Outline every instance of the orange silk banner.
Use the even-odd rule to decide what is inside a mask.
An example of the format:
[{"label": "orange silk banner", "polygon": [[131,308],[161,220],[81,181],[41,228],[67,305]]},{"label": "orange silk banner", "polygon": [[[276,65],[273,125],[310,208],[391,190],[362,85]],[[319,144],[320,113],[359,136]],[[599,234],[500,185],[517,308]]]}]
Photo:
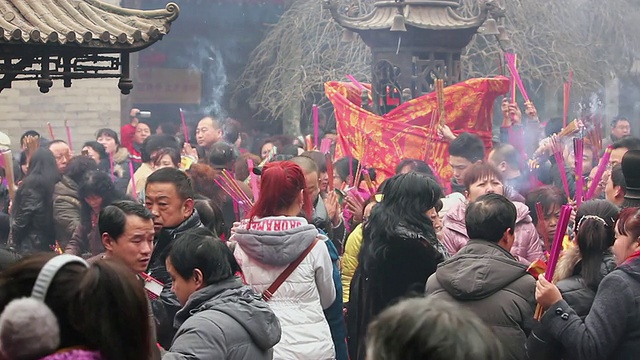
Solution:
[{"label": "orange silk banner", "polygon": [[[325,82],[325,92],[334,106],[338,139],[336,149],[336,158],[349,155],[362,161],[364,166],[373,167],[382,179],[393,176],[397,165],[403,158],[419,159],[430,163],[445,182],[453,176],[448,161],[448,143],[440,139],[432,126],[432,112],[437,112],[437,101],[435,91],[402,104],[382,117],[361,108],[361,92],[353,83]],[[466,132],[474,133],[482,138],[488,148],[491,148],[492,130],[493,104],[496,98],[508,92],[510,81],[505,77],[472,79],[444,88],[446,123],[455,134]]]}]

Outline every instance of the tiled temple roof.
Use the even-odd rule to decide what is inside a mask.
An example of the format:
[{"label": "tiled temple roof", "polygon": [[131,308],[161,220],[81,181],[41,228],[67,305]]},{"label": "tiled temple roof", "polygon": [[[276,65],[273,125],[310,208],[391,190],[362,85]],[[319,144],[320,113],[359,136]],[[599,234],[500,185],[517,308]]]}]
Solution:
[{"label": "tiled temple roof", "polygon": [[126,9],[97,0],[0,0],[0,46],[32,44],[55,45],[65,47],[93,48],[116,51],[129,50],[134,51],[148,46],[161,38],[169,32],[170,24],[178,17],[179,9],[175,3],[168,3],[164,9],[154,10],[140,10]]}]

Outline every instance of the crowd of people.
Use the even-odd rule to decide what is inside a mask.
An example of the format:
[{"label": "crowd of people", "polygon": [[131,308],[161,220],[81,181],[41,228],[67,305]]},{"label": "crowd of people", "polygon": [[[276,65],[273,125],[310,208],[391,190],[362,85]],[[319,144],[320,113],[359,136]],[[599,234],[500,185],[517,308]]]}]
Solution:
[{"label": "crowd of people", "polygon": [[[640,343],[640,139],[631,136],[631,121],[621,116],[611,122],[610,136],[596,144],[587,135],[588,125],[567,133],[560,118],[541,123],[529,102],[523,116],[517,105],[504,102],[501,138],[489,150],[476,134],[439,127],[439,137],[448,143],[452,179],[441,179],[427,153],[423,159],[397,159],[389,177],[351,157],[334,158],[334,146],[325,154],[309,146],[305,138],[247,136],[237,121],[204,116],[190,138],[173,123],[147,124],[135,108],[121,130],[101,129],[74,155],[66,141],[47,139],[34,130],[24,133],[14,167],[15,180],[4,179],[0,200],[0,360],[242,359],[249,360],[410,360],[634,359]],[[575,137],[585,140],[579,174],[573,143]],[[538,266],[555,267],[552,278],[534,271]],[[561,225],[567,205],[573,209],[566,231]],[[523,128],[534,129],[524,140],[513,135]],[[555,246],[563,246],[556,265],[550,253]],[[321,136],[335,145],[336,133],[329,131]],[[593,197],[576,198],[593,187]]]}]

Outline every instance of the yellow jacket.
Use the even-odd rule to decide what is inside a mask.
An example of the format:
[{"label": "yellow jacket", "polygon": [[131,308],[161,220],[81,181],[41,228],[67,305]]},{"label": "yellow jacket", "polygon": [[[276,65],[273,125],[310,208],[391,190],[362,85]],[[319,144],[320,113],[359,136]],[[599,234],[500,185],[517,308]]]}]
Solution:
[{"label": "yellow jacket", "polygon": [[362,224],[359,224],[351,233],[348,237],[342,259],[342,271],[341,278],[343,289],[343,303],[348,303],[350,295],[350,286],[352,278],[358,265],[358,257],[361,247],[363,239],[363,233]]}]

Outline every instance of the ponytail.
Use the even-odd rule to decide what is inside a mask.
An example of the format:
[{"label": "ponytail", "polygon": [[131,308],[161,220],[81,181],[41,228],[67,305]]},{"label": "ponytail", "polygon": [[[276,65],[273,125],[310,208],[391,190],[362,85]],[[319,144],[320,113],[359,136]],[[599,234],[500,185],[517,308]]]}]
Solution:
[{"label": "ponytail", "polygon": [[604,256],[615,241],[615,235],[614,226],[615,222],[618,217],[619,210],[616,206],[604,200],[593,200],[585,203],[581,206],[576,217],[577,224],[576,229],[576,238],[582,259],[581,270],[581,275],[587,285],[592,289],[596,290],[602,278],[601,273],[601,268]]},{"label": "ponytail", "polygon": [[90,347],[99,350],[103,357],[110,360],[137,360],[150,358],[151,347],[150,316],[148,301],[142,285],[130,269],[116,260],[102,260],[95,263],[87,270],[80,280],[77,294],[71,307],[74,311],[70,314],[74,327],[86,334]]}]

